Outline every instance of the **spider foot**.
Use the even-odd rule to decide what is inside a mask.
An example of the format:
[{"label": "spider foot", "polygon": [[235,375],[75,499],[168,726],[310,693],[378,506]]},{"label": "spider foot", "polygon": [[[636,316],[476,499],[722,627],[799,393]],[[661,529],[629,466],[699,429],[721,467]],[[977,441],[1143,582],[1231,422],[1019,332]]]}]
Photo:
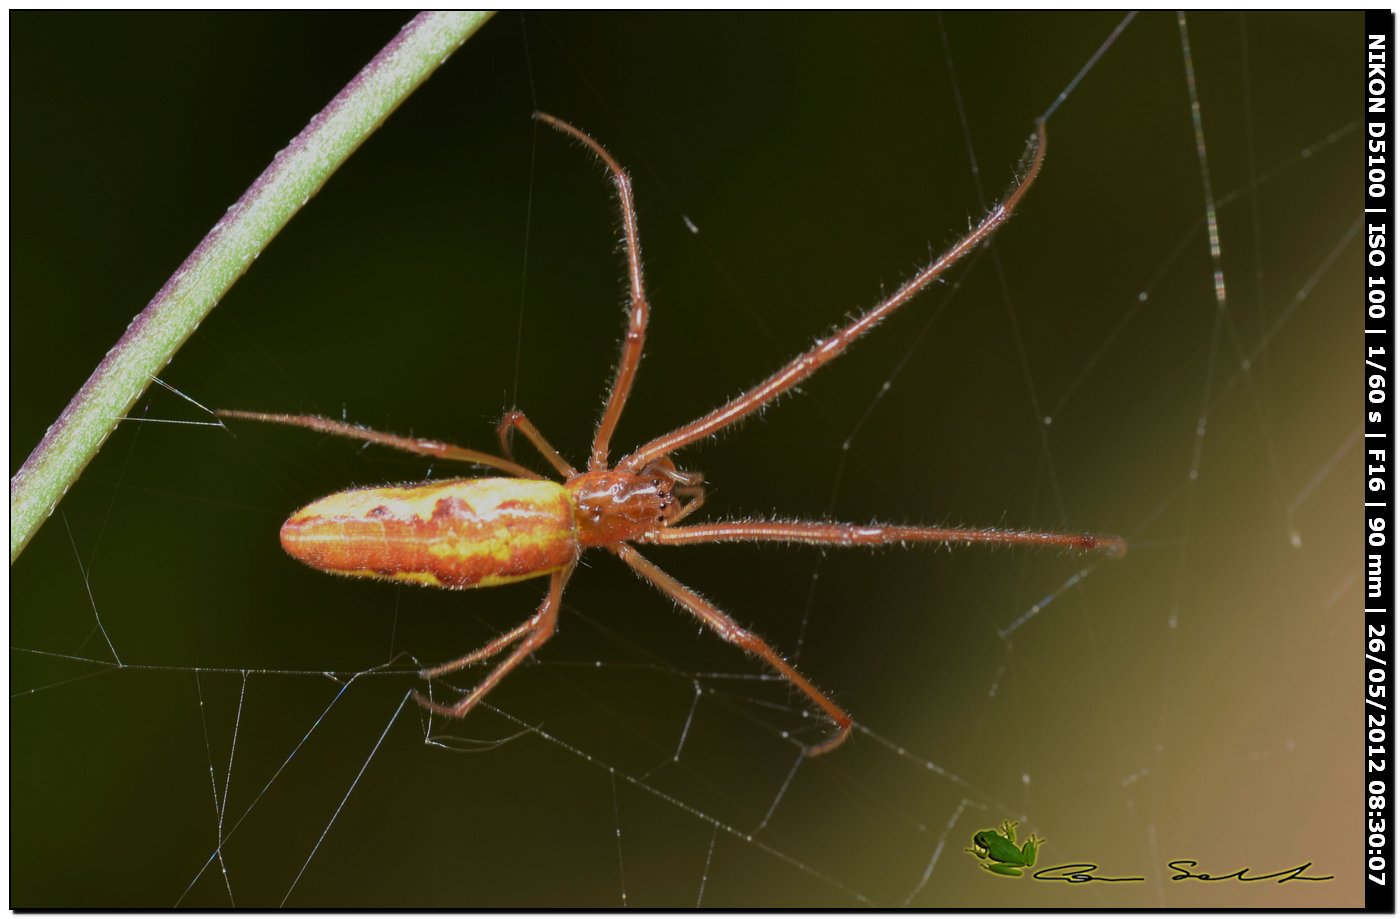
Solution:
[{"label": "spider foot", "polygon": [[452,705],[445,705],[434,701],[418,690],[413,690],[413,696],[415,701],[424,709],[431,713],[450,718],[462,718],[466,713],[465,709],[459,710],[458,706]]},{"label": "spider foot", "polygon": [[845,742],[851,734],[852,725],[848,722],[838,724],[838,730],[833,736],[822,742],[804,748],[804,755],[808,758],[813,758],[830,752]]}]

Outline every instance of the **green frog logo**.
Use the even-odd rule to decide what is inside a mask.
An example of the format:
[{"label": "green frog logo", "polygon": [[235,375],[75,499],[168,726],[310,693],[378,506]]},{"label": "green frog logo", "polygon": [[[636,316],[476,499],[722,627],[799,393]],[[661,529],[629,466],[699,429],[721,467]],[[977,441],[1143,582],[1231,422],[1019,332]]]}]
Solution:
[{"label": "green frog logo", "polygon": [[972,846],[965,850],[983,862],[981,867],[997,875],[1012,877],[1022,876],[1022,869],[1035,865],[1038,848],[1046,842],[1032,834],[1021,847],[1017,848],[1015,831],[1017,824],[1004,820],[998,830],[987,829],[975,833],[972,838]]}]

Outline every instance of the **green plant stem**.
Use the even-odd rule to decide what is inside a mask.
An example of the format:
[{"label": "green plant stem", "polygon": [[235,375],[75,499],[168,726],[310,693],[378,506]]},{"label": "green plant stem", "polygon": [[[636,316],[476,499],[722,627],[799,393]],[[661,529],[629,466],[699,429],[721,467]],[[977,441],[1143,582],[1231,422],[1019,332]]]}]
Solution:
[{"label": "green plant stem", "polygon": [[488,11],[419,14],[283,149],[239,200],[215,226],[129,326],[11,480],[11,560],[12,564],[118,423],[194,330],[272,239],[359,145],[491,15]]}]

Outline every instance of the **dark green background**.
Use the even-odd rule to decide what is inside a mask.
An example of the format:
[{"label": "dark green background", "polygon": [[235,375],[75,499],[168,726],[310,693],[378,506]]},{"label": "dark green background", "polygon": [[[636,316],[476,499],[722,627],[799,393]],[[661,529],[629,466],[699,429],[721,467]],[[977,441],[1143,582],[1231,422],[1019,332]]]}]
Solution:
[{"label": "dark green background", "polygon": [[[761,421],[678,457],[712,482],[711,517],[751,513],[1114,531],[1134,542],[1126,560],[1102,566],[1003,643],[996,633],[1087,564],[1074,555],[978,550],[830,554],[794,550],[720,547],[651,554],[791,655],[814,680],[911,761],[868,735],[800,769],[754,845],[695,817],[691,807],[745,834],[760,826],[797,753],[778,731],[804,729],[782,685],[707,676],[680,764],[666,765],[692,705],[692,674],[764,672],[681,616],[606,556],[591,560],[571,584],[560,636],[490,701],[566,746],[530,734],[489,752],[454,755],[423,744],[417,711],[405,708],[288,902],[298,906],[620,906],[693,904],[726,905],[837,905],[902,902],[949,834],[918,906],[1358,904],[1358,628],[1360,240],[1315,278],[1360,208],[1361,16],[1193,15],[1189,21],[1230,299],[1218,327],[1202,189],[1175,16],[1140,16],[1052,118],[1045,174],[990,253],[914,304]],[[269,248],[161,377],[207,406],[316,412],[489,448],[494,420],[515,403],[576,463],[583,460],[622,328],[623,274],[609,189],[596,163],[528,118],[537,106],[590,130],[634,172],[654,315],[646,363],[617,440],[624,449],[698,414],[751,383],[955,239],[1005,187],[1031,126],[1119,21],[1117,15],[960,15],[934,16],[502,16],[475,37],[366,144]],[[296,566],[276,546],[279,521],[302,502],[351,485],[422,479],[428,464],[296,431],[124,424],[11,571],[11,905],[16,907],[174,904],[218,840],[209,761],[223,786],[242,682],[246,680],[225,834],[336,692],[322,671],[355,672],[405,649],[426,661],[451,658],[529,613],[542,583],[459,595],[336,580]],[[272,157],[401,25],[404,15],[11,15],[11,470],[15,469],[141,306]],[[225,846],[228,886],[241,907],[280,903],[412,678],[358,680]],[[972,833],[1010,816],[1049,838],[1047,863],[1086,858],[1150,882],[1092,891],[989,878],[961,850]],[[1173,856],[1228,870],[1315,862],[1330,884],[1188,889],[1162,880]],[[104,657],[79,569],[124,661],[168,669],[111,671],[46,655]],[[154,388],[136,410],[156,419],[207,420],[197,408]],[[483,710],[452,732],[484,741],[516,734],[521,724]],[[181,903],[226,906],[230,892],[212,869]],[[686,806],[609,777],[609,766]],[[1277,325],[1246,375],[1239,363]],[[1338,450],[1342,462],[1299,497]]]}]

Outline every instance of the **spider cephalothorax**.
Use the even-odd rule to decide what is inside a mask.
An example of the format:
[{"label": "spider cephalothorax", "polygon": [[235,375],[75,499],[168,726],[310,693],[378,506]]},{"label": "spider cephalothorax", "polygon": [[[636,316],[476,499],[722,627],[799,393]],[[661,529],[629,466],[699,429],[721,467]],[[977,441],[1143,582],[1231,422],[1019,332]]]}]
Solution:
[{"label": "spider cephalothorax", "polygon": [[696,508],[703,497],[703,488],[688,476],[680,479],[656,470],[653,464],[637,474],[614,470],[582,473],[569,479],[564,485],[573,497],[576,509],[576,530],[581,548],[604,546],[627,540],[635,540],[646,534],[677,522]]}]

